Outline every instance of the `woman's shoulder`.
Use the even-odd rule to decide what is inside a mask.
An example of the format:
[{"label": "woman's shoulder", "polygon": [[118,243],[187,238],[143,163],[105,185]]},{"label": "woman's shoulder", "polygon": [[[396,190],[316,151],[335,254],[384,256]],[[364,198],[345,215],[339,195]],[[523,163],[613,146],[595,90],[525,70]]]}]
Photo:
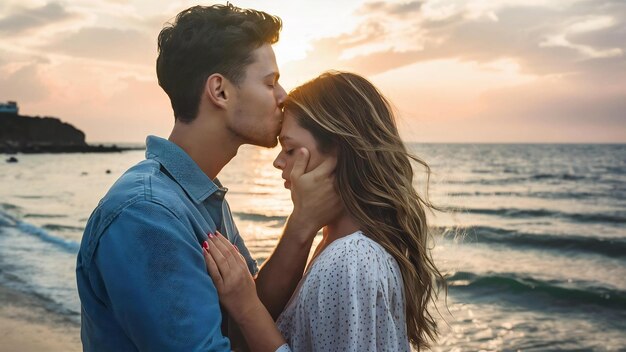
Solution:
[{"label": "woman's shoulder", "polygon": [[324,274],[330,271],[335,272],[342,272],[348,275],[365,271],[372,274],[377,272],[383,274],[391,272],[398,273],[399,269],[395,260],[381,245],[369,237],[360,230],[354,233],[336,240],[333,242],[321,253],[312,266],[310,274],[315,275]]},{"label": "woman's shoulder", "polygon": [[335,257],[339,255],[341,256],[349,254],[361,256],[364,255],[373,255],[377,257],[392,258],[390,254],[377,242],[369,237],[363,231],[356,231],[356,232],[336,240],[329,245],[320,255],[321,258],[323,254],[328,257]]}]

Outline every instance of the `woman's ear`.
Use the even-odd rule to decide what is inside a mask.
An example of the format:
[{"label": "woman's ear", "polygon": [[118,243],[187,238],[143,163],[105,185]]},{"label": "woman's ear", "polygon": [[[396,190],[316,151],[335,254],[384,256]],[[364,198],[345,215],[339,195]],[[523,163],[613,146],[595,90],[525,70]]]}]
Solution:
[{"label": "woman's ear", "polygon": [[211,103],[220,108],[226,108],[228,103],[230,82],[223,76],[218,73],[216,73],[209,76],[206,82],[204,94]]}]

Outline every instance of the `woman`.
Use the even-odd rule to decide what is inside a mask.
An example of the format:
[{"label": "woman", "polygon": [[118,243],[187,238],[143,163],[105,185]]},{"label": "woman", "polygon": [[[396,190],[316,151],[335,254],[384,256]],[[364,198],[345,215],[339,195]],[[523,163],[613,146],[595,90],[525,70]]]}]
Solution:
[{"label": "woman", "polygon": [[[294,151],[304,147],[310,151],[309,169],[314,168],[327,158],[337,158],[335,185],[343,204],[335,219],[324,228],[323,237],[298,287],[275,324],[292,351],[408,351],[410,345],[419,350],[427,348],[436,335],[436,323],[428,306],[436,297],[435,281],[443,282],[443,278],[433,262],[428,244],[428,229],[425,211],[434,206],[417,194],[412,184],[413,178],[411,159],[428,168],[426,164],[408,153],[399,136],[389,103],[369,81],[355,74],[339,72],[329,72],[291,91],[285,106],[285,113],[280,139],[282,149],[273,165],[282,171],[286,189],[290,187],[289,177],[294,160]],[[221,236],[210,238],[205,256],[207,267],[217,287],[221,300],[238,285],[237,290],[246,290],[248,296],[254,295],[254,284],[243,263],[240,270],[233,270],[237,257]],[[224,305],[233,316],[259,321],[265,319],[268,325],[267,314],[233,302]]]}]

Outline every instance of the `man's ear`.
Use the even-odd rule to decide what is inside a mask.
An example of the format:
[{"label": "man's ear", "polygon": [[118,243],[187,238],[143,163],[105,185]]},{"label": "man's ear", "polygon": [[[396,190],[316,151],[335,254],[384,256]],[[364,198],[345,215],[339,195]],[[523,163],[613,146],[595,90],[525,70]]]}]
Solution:
[{"label": "man's ear", "polygon": [[222,108],[226,108],[230,96],[229,91],[232,85],[230,83],[224,76],[218,73],[214,73],[208,77],[207,81],[206,81],[204,94],[211,103],[218,107]]}]

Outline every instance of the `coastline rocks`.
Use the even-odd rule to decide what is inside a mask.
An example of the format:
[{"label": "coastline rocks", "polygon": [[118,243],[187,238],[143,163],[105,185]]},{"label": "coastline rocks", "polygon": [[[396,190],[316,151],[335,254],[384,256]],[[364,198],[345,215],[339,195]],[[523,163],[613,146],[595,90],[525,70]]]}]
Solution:
[{"label": "coastline rocks", "polygon": [[18,161],[18,159],[12,156],[7,159],[6,160],[7,163],[17,163]]},{"label": "coastline rocks", "polygon": [[88,145],[85,141],[85,133],[70,124],[61,121],[60,119],[51,117],[35,117],[25,116],[9,113],[0,113],[0,153],[14,154],[15,153],[61,153],[94,152],[119,152],[133,148],[119,148],[115,145],[111,146],[106,146],[100,145],[96,146]]},{"label": "coastline rocks", "polygon": [[85,134],[73,126],[63,122],[59,119],[51,117],[32,117],[6,113],[0,113],[0,142],[7,144],[18,146],[29,145],[54,145],[77,146],[85,146]]}]

